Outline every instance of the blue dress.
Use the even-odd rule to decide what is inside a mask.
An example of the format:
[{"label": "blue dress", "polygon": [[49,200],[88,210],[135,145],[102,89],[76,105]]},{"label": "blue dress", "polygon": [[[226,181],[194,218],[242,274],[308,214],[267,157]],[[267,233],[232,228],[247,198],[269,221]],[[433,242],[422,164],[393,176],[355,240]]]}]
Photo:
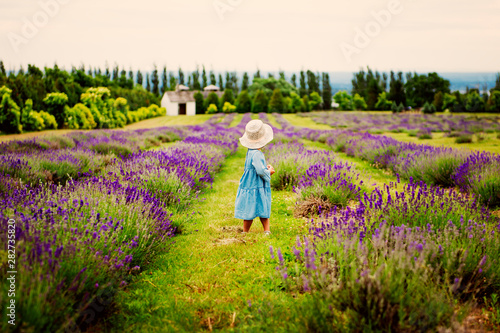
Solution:
[{"label": "blue dress", "polygon": [[269,218],[271,210],[271,191],[270,182],[271,176],[266,163],[264,155],[262,152],[256,149],[249,149],[246,156],[244,172],[240,180],[235,203],[235,218],[247,220],[252,220],[258,217]]}]

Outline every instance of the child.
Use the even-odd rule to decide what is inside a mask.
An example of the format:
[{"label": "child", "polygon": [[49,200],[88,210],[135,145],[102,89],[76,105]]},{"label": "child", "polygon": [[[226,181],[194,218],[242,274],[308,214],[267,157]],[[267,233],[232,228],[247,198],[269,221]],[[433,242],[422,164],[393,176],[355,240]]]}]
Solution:
[{"label": "child", "polygon": [[243,175],[240,180],[235,203],[235,218],[244,220],[243,232],[247,234],[252,224],[254,218],[259,217],[264,228],[264,233],[270,235],[270,228],[269,221],[271,209],[271,192],[270,183],[271,175],[275,173],[274,168],[270,165],[266,165],[264,154],[259,150],[273,139],[273,131],[271,127],[260,120],[252,120],[246,126],[244,136],[239,139],[241,144],[248,149],[246,156],[244,171]]}]

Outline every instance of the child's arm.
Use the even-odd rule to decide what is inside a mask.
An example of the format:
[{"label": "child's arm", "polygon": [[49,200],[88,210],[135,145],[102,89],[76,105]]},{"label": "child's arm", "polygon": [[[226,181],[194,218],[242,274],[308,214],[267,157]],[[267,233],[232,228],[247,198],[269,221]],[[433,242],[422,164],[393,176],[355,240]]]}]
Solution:
[{"label": "child's arm", "polygon": [[271,178],[271,174],[267,166],[265,161],[264,156],[261,152],[254,154],[252,161],[252,164],[254,167],[258,175],[265,180],[265,181],[270,182]]}]

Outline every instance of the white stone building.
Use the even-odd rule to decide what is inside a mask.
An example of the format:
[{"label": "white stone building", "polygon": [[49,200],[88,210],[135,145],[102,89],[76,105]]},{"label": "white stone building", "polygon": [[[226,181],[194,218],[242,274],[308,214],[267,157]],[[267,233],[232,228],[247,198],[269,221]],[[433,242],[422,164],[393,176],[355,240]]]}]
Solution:
[{"label": "white stone building", "polygon": [[[185,115],[194,116],[196,113],[196,103],[194,97],[195,91],[189,91],[189,88],[183,85],[179,85],[176,87],[176,91],[167,91],[162,98],[161,103],[161,107],[165,107],[167,111],[166,115],[169,116]],[[215,92],[220,99],[223,93],[219,91],[219,87],[212,85],[205,87],[202,93],[205,100],[211,92]]]}]

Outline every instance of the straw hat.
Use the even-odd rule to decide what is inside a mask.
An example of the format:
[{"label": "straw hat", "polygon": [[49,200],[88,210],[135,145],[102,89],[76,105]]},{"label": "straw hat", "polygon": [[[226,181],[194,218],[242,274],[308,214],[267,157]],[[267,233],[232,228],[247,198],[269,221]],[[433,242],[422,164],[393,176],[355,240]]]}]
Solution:
[{"label": "straw hat", "polygon": [[258,149],[263,147],[273,139],[273,131],[270,125],[265,124],[260,120],[251,120],[246,126],[244,135],[239,139],[241,144],[245,147],[252,149]]}]

